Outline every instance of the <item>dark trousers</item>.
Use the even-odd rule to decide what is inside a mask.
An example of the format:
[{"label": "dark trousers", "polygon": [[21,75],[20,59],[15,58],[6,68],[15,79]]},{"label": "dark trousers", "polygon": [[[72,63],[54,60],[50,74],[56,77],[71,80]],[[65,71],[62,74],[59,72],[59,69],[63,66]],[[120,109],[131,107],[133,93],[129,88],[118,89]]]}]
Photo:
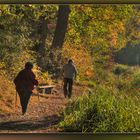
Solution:
[{"label": "dark trousers", "polygon": [[72,89],[73,83],[73,79],[68,78],[64,78],[64,96],[67,97],[68,96],[70,98],[72,94]]},{"label": "dark trousers", "polygon": [[23,89],[17,89],[18,94],[20,99],[20,103],[22,108],[22,113],[25,114],[26,112],[29,100],[32,93],[32,91],[30,91]]}]

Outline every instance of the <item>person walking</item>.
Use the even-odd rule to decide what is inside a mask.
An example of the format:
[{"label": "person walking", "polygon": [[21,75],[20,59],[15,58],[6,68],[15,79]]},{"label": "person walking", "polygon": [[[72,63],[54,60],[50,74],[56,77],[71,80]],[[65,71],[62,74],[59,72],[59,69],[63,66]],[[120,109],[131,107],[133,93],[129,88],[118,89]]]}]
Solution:
[{"label": "person walking", "polygon": [[34,65],[30,62],[28,62],[25,64],[25,68],[19,72],[15,79],[14,78],[14,83],[16,87],[16,90],[18,94],[20,99],[20,103],[22,108],[22,114],[23,116],[26,112],[29,100],[30,100],[30,97],[32,93],[33,88],[34,90],[34,85],[38,85],[38,81],[36,79],[35,75],[32,70],[33,66]]},{"label": "person walking", "polygon": [[62,71],[64,79],[64,87],[63,85],[64,94],[65,98],[71,98],[72,94],[72,89],[74,77],[76,79],[77,74],[77,70],[74,64],[72,59],[69,59],[67,64],[64,65],[62,69]]}]

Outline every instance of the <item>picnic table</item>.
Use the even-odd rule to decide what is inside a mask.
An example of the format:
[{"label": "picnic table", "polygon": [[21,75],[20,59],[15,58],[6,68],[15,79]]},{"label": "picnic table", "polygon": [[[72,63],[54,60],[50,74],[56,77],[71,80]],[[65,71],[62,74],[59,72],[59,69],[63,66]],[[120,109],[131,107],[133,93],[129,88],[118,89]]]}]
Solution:
[{"label": "picnic table", "polygon": [[39,85],[37,88],[38,92],[42,94],[53,94],[53,87],[54,89],[55,85]]}]

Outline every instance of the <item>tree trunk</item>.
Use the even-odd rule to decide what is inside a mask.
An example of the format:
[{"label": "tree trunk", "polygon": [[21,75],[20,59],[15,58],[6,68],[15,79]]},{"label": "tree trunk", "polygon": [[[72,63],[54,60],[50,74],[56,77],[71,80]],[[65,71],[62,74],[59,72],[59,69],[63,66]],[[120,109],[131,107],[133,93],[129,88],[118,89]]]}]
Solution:
[{"label": "tree trunk", "polygon": [[45,17],[40,17],[39,29],[38,29],[40,37],[39,39],[38,52],[38,57],[37,55],[38,59],[37,57],[38,61],[38,64],[41,69],[44,70],[45,68],[44,63],[45,65],[44,59],[45,55],[45,51],[46,43],[45,44],[46,41],[48,29],[47,20],[46,22]]},{"label": "tree trunk", "polygon": [[53,40],[52,45],[51,47],[54,48],[62,48],[64,41],[65,35],[67,28],[68,23],[68,19],[70,11],[69,5],[60,5],[59,8],[58,12],[57,21],[56,27]]}]

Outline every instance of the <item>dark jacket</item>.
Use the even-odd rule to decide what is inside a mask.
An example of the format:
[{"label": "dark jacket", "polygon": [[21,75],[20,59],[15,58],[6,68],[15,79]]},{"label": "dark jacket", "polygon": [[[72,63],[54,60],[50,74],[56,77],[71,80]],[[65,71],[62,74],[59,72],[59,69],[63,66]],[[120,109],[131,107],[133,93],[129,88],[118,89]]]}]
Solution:
[{"label": "dark jacket", "polygon": [[31,91],[33,90],[34,86],[34,85],[38,85],[38,81],[35,79],[35,75],[32,71],[27,69],[22,69],[24,70],[21,70],[14,80],[15,86],[16,84],[16,89],[25,89]]}]

